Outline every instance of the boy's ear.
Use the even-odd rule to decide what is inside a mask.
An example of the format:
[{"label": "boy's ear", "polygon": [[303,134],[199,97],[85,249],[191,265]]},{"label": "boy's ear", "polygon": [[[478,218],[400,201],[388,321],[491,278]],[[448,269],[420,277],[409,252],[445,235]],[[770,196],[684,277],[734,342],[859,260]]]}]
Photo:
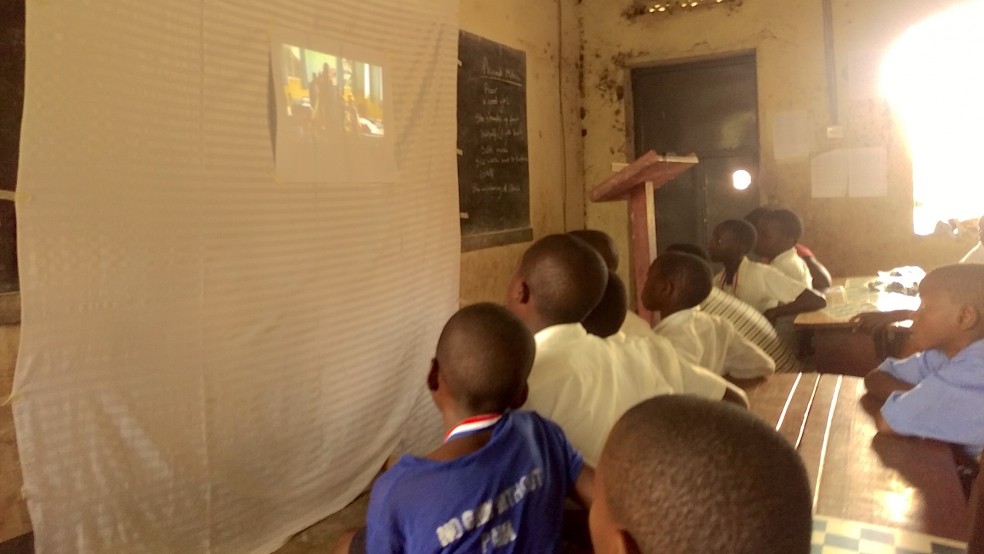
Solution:
[{"label": "boy's ear", "polygon": [[675,298],[678,288],[672,279],[662,279],[662,287],[666,298]]},{"label": "boy's ear", "polygon": [[427,386],[429,390],[433,392],[437,391],[439,387],[438,382],[438,378],[439,366],[438,362],[436,358],[432,358],[431,365],[427,378]]},{"label": "boy's ear", "polygon": [[972,329],[980,323],[981,315],[977,308],[969,304],[965,304],[960,307],[960,310],[958,316],[958,322],[961,329],[966,330]]},{"label": "boy's ear", "polygon": [[528,285],[525,281],[521,281],[518,288],[518,299],[521,304],[527,304],[530,302],[531,294],[530,289]]}]

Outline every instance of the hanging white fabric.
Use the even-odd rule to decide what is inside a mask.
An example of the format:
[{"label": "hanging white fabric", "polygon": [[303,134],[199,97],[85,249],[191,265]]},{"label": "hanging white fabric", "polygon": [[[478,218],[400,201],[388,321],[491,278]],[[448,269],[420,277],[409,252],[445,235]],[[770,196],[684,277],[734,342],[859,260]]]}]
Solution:
[{"label": "hanging white fabric", "polygon": [[[457,2],[450,0],[268,0],[140,2],[109,0],[97,2],[30,2],[27,7],[27,71],[18,192],[28,199],[17,206],[24,324],[12,404],[37,552],[268,552],[300,530],[346,505],[366,487],[395,447],[420,451],[440,441],[439,424],[423,383],[440,327],[457,306],[459,261],[455,152]],[[278,175],[274,158],[277,110],[271,40],[283,29],[339,45],[373,63],[363,82],[382,83],[388,108],[383,112],[388,151],[320,159],[346,177],[294,180]],[[363,102],[357,122],[367,135],[380,133],[381,111]]]}]

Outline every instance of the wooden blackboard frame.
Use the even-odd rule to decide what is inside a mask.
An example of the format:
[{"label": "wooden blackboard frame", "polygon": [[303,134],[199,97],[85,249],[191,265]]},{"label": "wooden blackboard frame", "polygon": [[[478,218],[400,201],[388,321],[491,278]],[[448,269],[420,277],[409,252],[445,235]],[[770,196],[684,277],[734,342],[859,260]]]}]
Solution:
[{"label": "wooden blackboard frame", "polygon": [[528,139],[526,99],[526,56],[524,52],[461,30],[459,37],[458,103],[458,181],[462,252],[503,245],[531,241],[533,236],[530,220]]}]

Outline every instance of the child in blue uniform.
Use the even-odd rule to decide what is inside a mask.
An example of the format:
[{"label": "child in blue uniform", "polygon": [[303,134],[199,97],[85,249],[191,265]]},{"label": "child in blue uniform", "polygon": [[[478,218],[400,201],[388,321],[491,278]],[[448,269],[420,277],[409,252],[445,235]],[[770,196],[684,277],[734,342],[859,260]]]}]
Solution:
[{"label": "child in blue uniform", "polygon": [[[500,305],[477,304],[462,309],[445,324],[427,380],[434,401],[443,416],[447,432],[443,444],[424,458],[405,456],[376,481],[371,493],[364,547],[368,553],[534,552],[551,553],[559,549],[565,498],[572,493],[585,504],[590,505],[594,471],[583,463],[581,455],[568,443],[560,427],[534,413],[513,410],[525,403],[528,377],[536,350],[533,339],[525,324]],[[354,543],[350,552],[360,549]]]},{"label": "child in blue uniform", "polygon": [[928,274],[920,285],[921,306],[914,314],[910,340],[920,352],[902,361],[890,357],[864,379],[869,394],[885,400],[878,419],[879,432],[930,438],[959,445],[972,457],[980,456],[984,443],[984,264],[961,264],[940,267]]}]

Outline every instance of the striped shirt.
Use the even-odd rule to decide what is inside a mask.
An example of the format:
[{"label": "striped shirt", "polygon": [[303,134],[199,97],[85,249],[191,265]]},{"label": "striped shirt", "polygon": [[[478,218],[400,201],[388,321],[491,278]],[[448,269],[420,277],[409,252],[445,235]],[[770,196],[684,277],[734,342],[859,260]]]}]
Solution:
[{"label": "striped shirt", "polygon": [[789,372],[800,372],[804,369],[793,352],[778,336],[774,327],[764,316],[750,305],[714,286],[709,295],[700,306],[702,311],[709,314],[718,315],[731,321],[739,333],[762,349],[776,362],[776,373]]}]

